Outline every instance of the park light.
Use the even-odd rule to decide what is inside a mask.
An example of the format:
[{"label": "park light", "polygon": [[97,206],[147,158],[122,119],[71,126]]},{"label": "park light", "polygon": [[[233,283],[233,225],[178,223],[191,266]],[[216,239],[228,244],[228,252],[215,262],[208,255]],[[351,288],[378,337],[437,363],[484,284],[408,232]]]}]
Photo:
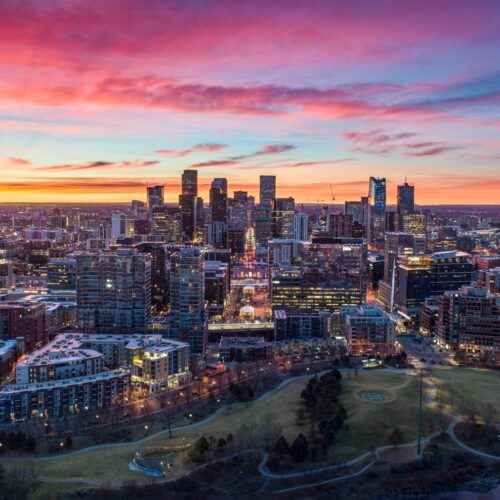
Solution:
[{"label": "park light", "polygon": [[63,447],[64,445],[64,443],[62,442],[60,442],[60,447]]},{"label": "park light", "polygon": [[144,428],[146,430],[148,430],[148,425],[145,425]]},{"label": "park light", "polygon": [[192,413],[189,413],[188,417],[189,415],[189,418],[191,418],[193,417]]}]

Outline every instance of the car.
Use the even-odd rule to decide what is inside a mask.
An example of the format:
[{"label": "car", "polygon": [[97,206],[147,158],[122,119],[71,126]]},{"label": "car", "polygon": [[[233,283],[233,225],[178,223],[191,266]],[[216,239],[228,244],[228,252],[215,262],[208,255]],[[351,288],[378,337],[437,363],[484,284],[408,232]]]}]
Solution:
[{"label": "car", "polygon": [[424,358],[420,358],[421,363],[422,362],[426,362],[426,359]]}]

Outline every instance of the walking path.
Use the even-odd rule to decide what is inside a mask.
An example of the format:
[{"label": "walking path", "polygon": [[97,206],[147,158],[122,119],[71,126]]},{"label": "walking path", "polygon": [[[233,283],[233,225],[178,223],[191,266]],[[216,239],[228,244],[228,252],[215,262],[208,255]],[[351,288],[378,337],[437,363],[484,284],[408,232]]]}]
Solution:
[{"label": "walking path", "polygon": [[[154,439],[167,435],[171,432],[171,434],[188,429],[192,429],[210,422],[229,409],[229,406],[222,406],[204,419],[193,423],[162,430],[135,441],[93,445],[70,452],[65,453],[52,456],[36,457],[1,457],[0,461],[46,461],[59,460],[63,458],[72,457],[84,453],[97,450],[110,449],[119,447],[140,445]],[[315,374],[309,374],[292,377],[283,381],[275,387],[254,400],[250,404],[265,400],[277,392],[290,383],[294,381],[314,376]],[[242,403],[234,403],[231,407],[238,407],[248,405],[244,402]],[[330,370],[326,370],[316,374],[318,375],[325,373]]]},{"label": "walking path", "polygon": [[[381,451],[392,448],[391,444],[375,448],[373,453],[367,452],[351,460],[338,464],[319,467],[312,469],[290,473],[282,472],[271,472],[267,466],[269,455],[263,450],[244,450],[196,467],[177,476],[157,480],[155,483],[168,483],[189,476],[202,469],[219,463],[223,463],[237,456],[244,454],[256,453],[261,454],[262,458],[258,466],[258,471],[266,480],[275,479],[287,479],[304,477],[324,472],[332,472],[339,469],[353,466],[373,456],[371,461],[360,469],[354,472],[331,478],[274,491],[271,493],[286,493],[347,479],[361,475],[376,463]],[[133,442],[96,445],[53,457],[23,458],[9,458],[9,460],[27,460],[44,461],[61,459],[63,457],[69,457],[90,451],[115,447],[139,445],[153,439],[167,434],[170,430],[166,429]],[[49,484],[71,484],[78,483],[96,487],[102,486],[117,487],[123,486],[122,482],[113,483],[85,478],[60,478],[39,476],[35,480]],[[455,434],[454,428],[460,421],[460,417],[449,414],[452,420],[445,432],[451,437],[455,444],[468,452],[485,459],[499,461],[500,457],[471,448],[460,441]],[[283,380],[278,386],[262,395],[251,403],[262,401],[274,394],[293,381],[311,377],[314,374],[307,374]],[[172,433],[206,424],[228,409],[227,405],[221,408],[203,420],[187,425],[171,428]],[[426,380],[427,384],[430,389],[427,395],[429,404],[436,405],[437,386],[430,380]],[[421,444],[425,444],[441,433],[437,432],[422,439]],[[413,441],[399,446],[401,448],[416,446],[417,442]],[[403,388],[409,381],[405,382],[396,388]],[[238,403],[233,406],[241,406],[247,403]],[[396,371],[400,374],[409,374]]]}]

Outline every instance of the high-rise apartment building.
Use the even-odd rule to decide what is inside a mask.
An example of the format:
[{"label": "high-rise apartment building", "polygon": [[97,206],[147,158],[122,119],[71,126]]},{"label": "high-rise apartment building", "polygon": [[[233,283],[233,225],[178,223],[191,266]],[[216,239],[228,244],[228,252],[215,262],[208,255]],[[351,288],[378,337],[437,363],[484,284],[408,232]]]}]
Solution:
[{"label": "high-rise apartment building", "polygon": [[500,294],[500,267],[489,269],[480,269],[478,272],[478,277],[477,282],[479,287],[486,289],[488,292],[493,293]]},{"label": "high-rise apartment building", "polygon": [[14,301],[0,303],[0,340],[16,339],[22,337],[24,340],[25,353],[29,353],[45,344],[48,339],[48,332],[46,327],[45,308],[45,304],[41,303],[31,304],[25,304],[21,302]]},{"label": "high-rise apartment building", "polygon": [[92,332],[133,331],[144,329],[150,317],[151,311],[151,258],[132,249],[121,249],[116,252],[110,253],[82,253],[76,255],[77,281],[77,322],[79,327],[86,331]]},{"label": "high-rise apartment building", "polygon": [[204,289],[204,256],[198,248],[183,248],[170,256],[170,311],[169,334],[172,338],[189,343],[191,354],[204,355],[206,350],[207,334],[207,313]]},{"label": "high-rise apartment building", "polygon": [[117,238],[125,234],[126,234],[126,216],[122,213],[116,212],[111,215],[111,238]]},{"label": "high-rise apartment building", "polygon": [[452,291],[457,290],[463,286],[472,284],[473,274],[473,266],[470,255],[464,252],[456,251],[447,251],[443,252],[438,252],[433,254],[430,263],[430,286],[432,291],[432,295],[441,295],[447,291]]},{"label": "high-rise apartment building", "polygon": [[329,232],[331,236],[336,237],[352,237],[353,217],[351,214],[333,213],[335,214],[330,214],[330,223]]},{"label": "high-rise apartment building", "polygon": [[294,239],[300,241],[308,241],[309,237],[309,215],[303,212],[300,212],[294,215]]},{"label": "high-rise apartment building", "polygon": [[50,259],[47,265],[47,288],[50,290],[76,290],[76,260],[72,257],[60,257]]},{"label": "high-rise apartment building", "polygon": [[460,290],[447,292],[440,298],[438,319],[436,327],[436,335],[440,346],[460,353],[467,358],[487,360],[491,362],[500,360],[500,296],[489,292],[482,288],[476,288],[469,286],[463,286]]},{"label": "high-rise apartment building", "polygon": [[15,280],[14,281],[13,264],[12,260],[6,259],[0,259],[0,289],[7,289],[11,288],[14,284]]},{"label": "high-rise apartment building", "polygon": [[394,350],[395,328],[396,326],[395,321],[380,308],[368,305],[362,305],[353,312],[347,314],[345,322],[345,335],[351,352],[366,356],[385,355],[392,353]]}]

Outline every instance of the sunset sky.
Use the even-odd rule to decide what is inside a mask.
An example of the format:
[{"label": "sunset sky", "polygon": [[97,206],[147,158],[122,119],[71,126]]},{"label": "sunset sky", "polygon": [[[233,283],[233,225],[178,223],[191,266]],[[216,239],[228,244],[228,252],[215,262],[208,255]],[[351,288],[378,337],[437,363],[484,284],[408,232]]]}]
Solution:
[{"label": "sunset sky", "polygon": [[167,202],[178,199],[180,175],[185,168],[198,168],[202,197],[213,177],[228,177],[230,191],[244,189],[256,194],[260,174],[276,174],[279,196],[293,196],[299,201],[331,200],[330,182],[338,202],[367,195],[369,175],[387,177],[389,203],[394,201],[396,185],[407,179],[416,186],[416,203],[500,203],[500,0],[341,1],[149,0],[0,1],[0,202],[31,201],[90,202],[145,199],[145,185],[164,183]]}]

